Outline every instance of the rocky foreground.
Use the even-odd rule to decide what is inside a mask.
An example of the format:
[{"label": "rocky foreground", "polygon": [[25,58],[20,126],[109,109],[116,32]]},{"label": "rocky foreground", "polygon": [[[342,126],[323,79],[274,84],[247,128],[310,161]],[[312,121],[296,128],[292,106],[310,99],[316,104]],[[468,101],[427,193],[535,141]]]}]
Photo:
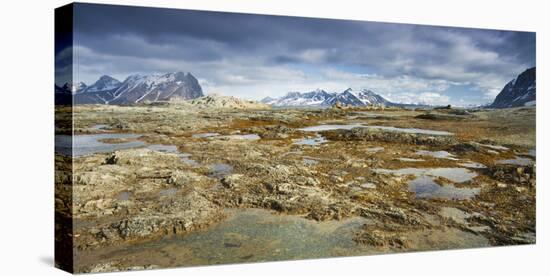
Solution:
[{"label": "rocky foreground", "polygon": [[[72,202],[60,195],[70,193],[68,177],[62,177],[65,168],[58,166],[56,208],[60,217],[70,217],[72,213],[78,273],[217,263],[215,259],[184,263],[173,258],[125,254],[122,249],[153,243],[169,236],[184,236],[197,231],[205,231],[227,218],[227,210],[270,210],[282,215],[295,215],[314,221],[342,221],[349,218],[361,218],[365,221],[352,235],[353,242],[367,252],[392,252],[499,245],[530,244],[535,242],[535,196],[536,192],[535,137],[535,108],[473,111],[455,110],[414,111],[399,109],[370,110],[346,109],[281,109],[191,108],[184,104],[173,103],[164,105],[120,106],[79,106],[74,108],[74,125],[76,134],[133,133],[141,136],[130,139],[145,142],[141,147],[86,154],[74,158]],[[358,127],[309,131],[308,127],[319,125],[353,125]],[[419,181],[432,183],[423,189],[414,189]],[[104,143],[126,143],[128,139],[111,139]],[[431,133],[415,132],[414,129],[435,130]],[[63,124],[59,124],[57,132],[64,133]],[[58,161],[68,158],[57,154]],[[406,127],[409,132],[395,131]]]}]

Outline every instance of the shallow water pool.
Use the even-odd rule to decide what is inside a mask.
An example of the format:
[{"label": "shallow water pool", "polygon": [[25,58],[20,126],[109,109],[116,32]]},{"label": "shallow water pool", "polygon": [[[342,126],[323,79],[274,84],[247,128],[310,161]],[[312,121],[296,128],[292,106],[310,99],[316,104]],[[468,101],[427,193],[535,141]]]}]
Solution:
[{"label": "shallow water pool", "polygon": [[72,136],[68,135],[55,135],[55,152],[67,155],[79,156],[97,153],[104,153],[122,149],[126,149],[143,146],[145,143],[141,141],[132,141],[120,143],[109,143],[101,142],[101,140],[110,139],[134,139],[140,137],[140,135],[134,134],[103,133],[105,134],[76,135]]}]

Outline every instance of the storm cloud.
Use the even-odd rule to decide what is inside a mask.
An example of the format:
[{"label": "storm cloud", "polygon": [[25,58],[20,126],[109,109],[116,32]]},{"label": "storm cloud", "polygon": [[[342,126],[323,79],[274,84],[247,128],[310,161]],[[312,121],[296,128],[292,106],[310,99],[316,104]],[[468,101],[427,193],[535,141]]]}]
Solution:
[{"label": "storm cloud", "polygon": [[207,93],[216,93],[258,99],[267,96],[279,96],[289,91],[308,91],[318,88],[339,92],[349,87],[371,89],[394,101],[427,102],[441,104],[462,102],[467,104],[489,102],[507,82],[526,69],[535,65],[535,33],[457,28],[341,20],[166,9],[86,4],[76,4],[75,12],[73,52],[76,64],[75,79],[89,84],[106,73],[122,80],[130,74],[177,71],[191,72],[196,76]]}]

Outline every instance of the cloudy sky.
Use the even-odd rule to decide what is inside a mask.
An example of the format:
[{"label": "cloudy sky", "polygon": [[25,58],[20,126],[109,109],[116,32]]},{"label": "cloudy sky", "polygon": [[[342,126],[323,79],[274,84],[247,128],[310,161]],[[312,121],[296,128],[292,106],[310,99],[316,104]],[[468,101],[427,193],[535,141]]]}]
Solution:
[{"label": "cloudy sky", "polygon": [[[205,92],[253,99],[280,96],[290,91],[309,91],[319,88],[338,93],[350,87],[355,89],[368,88],[395,102],[442,104],[475,104],[491,102],[505,84],[524,70],[535,65],[535,33],[395,24],[370,22],[195,11],[78,4],[75,13],[74,40],[75,80],[90,84],[106,73],[123,81],[128,75],[172,72],[177,71],[190,72],[198,78]],[[59,57],[70,49],[57,49]]]}]

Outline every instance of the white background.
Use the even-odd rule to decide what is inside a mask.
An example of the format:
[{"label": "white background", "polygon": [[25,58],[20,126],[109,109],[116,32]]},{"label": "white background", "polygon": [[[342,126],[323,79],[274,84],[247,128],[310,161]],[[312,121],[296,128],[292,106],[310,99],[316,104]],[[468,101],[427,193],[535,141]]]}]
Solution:
[{"label": "white background", "polygon": [[[550,115],[547,87],[549,58],[549,8],[543,0],[499,1],[465,0],[445,1],[405,0],[351,1],[345,0],[327,1],[271,0],[255,1],[235,0],[141,1],[94,1],[100,3],[106,3],[228,11],[411,23],[533,31],[537,32],[537,71],[538,75],[537,144],[537,245],[433,252],[269,263],[156,270],[145,272],[126,272],[122,275],[261,275],[291,275],[299,273],[305,275],[371,274],[376,275],[398,274],[447,275],[511,275],[548,274],[550,257],[547,192],[546,186],[549,177],[547,140],[550,136],[547,128]],[[1,75],[0,84],[0,190],[0,275],[62,275],[67,273],[53,268],[53,150],[54,146],[53,131],[54,8],[69,2],[65,1],[2,1],[0,11],[0,56]]]}]

